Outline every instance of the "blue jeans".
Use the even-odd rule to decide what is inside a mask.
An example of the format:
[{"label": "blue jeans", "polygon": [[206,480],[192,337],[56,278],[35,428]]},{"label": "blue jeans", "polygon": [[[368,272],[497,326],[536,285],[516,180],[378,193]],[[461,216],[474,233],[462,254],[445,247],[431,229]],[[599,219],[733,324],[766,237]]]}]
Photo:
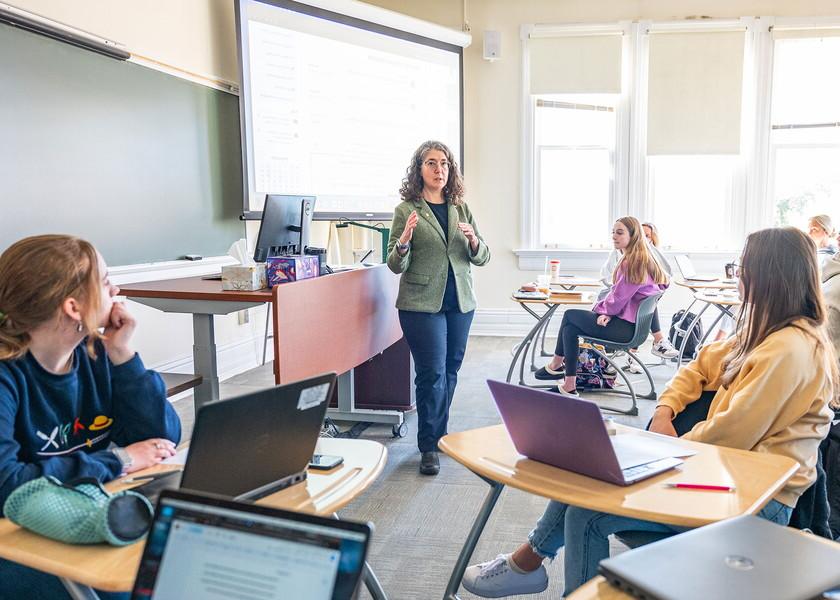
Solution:
[{"label": "blue jeans", "polygon": [[447,433],[449,410],[457,383],[457,375],[463,360],[474,311],[463,313],[456,309],[430,313],[399,310],[399,320],[415,364],[416,401],[418,416],[418,447],[421,452],[437,451],[437,441]]},{"label": "blue jeans", "polygon": [[[561,547],[566,546],[564,561],[565,583],[565,595],[569,594],[597,574],[598,565],[600,561],[609,557],[608,535],[624,531],[642,531],[657,532],[675,535],[688,530],[685,528],[598,512],[551,501],[534,529],[528,536],[528,541],[533,551],[540,557],[554,559]],[[756,516],[781,525],[787,525],[791,516],[792,508],[772,499]]]},{"label": "blue jeans", "polygon": [[[0,599],[52,600],[70,600],[70,595],[57,577],[20,565],[11,561],[0,559]],[[101,600],[128,600],[130,593],[113,593],[96,591]]]}]

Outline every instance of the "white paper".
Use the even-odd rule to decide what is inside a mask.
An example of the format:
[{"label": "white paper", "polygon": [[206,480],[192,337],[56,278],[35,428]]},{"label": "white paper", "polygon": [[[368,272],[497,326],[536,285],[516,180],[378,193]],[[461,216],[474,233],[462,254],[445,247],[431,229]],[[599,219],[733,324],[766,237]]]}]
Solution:
[{"label": "white paper", "polygon": [[234,258],[240,264],[244,266],[255,264],[252,257],[248,252],[246,239],[242,238],[232,244],[228,251],[228,255]]},{"label": "white paper", "polygon": [[161,464],[184,465],[186,464],[187,455],[189,451],[189,447],[185,447],[178,450],[175,455],[162,461],[161,460]]},{"label": "white paper", "polygon": [[642,435],[628,434],[619,434],[610,438],[621,468],[623,469],[648,463],[665,458],[676,457],[686,457],[697,453],[678,442],[672,442]]}]

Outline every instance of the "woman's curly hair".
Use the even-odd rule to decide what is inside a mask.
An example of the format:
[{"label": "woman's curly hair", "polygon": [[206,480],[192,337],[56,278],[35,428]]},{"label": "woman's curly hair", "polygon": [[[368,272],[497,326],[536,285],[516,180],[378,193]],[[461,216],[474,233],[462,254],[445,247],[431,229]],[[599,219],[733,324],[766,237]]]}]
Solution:
[{"label": "woman's curly hair", "polygon": [[436,150],[444,153],[450,165],[447,182],[442,191],[444,199],[449,203],[457,206],[461,204],[464,193],[463,180],[457,163],[453,154],[447,146],[439,141],[430,140],[421,144],[413,155],[411,162],[406,171],[406,176],[402,183],[400,190],[400,196],[403,201],[415,200],[420,198],[424,186],[421,172],[423,159],[429,151]]}]

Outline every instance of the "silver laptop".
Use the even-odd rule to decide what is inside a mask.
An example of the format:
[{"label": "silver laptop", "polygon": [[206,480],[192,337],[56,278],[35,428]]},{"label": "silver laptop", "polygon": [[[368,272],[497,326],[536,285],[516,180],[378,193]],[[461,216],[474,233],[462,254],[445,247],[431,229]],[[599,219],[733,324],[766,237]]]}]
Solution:
[{"label": "silver laptop", "polygon": [[598,570],[614,585],[636,597],[654,600],[736,600],[750,599],[773,600],[803,600],[820,597],[825,591],[840,585],[840,544],[751,516],[742,516],[690,531],[602,561]]},{"label": "silver laptop", "polygon": [[620,485],[628,485],[673,468],[682,463],[677,455],[688,456],[695,452],[678,448],[676,444],[658,440],[653,436],[642,436],[630,434],[609,435],[598,406],[592,402],[543,390],[488,380],[488,384],[504,423],[517,451],[528,458],[600,480]]},{"label": "silver laptop", "polygon": [[720,278],[710,274],[698,274],[687,255],[676,255],[675,259],[683,279],[687,281],[710,282],[719,280]]}]

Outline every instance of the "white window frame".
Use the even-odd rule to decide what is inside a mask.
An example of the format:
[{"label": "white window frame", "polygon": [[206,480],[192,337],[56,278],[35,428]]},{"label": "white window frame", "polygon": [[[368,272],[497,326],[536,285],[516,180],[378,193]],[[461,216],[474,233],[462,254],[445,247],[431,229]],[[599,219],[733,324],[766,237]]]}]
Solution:
[{"label": "white window frame", "polygon": [[[520,248],[515,250],[521,270],[541,270],[547,258],[562,258],[566,269],[572,271],[597,271],[610,250],[541,248],[537,246],[539,206],[535,191],[534,109],[529,90],[529,63],[528,40],[533,36],[602,34],[622,32],[622,89],[617,106],[614,193],[610,205],[611,219],[630,213],[644,217],[652,212],[648,196],[649,178],[646,149],[649,31],[746,31],[742,102],[741,162],[733,182],[733,192],[738,194],[740,201],[735,203],[731,217],[736,229],[746,235],[749,231],[772,225],[773,208],[768,199],[768,184],[774,175],[770,171],[770,94],[772,71],[773,40],[770,31],[774,23],[795,24],[796,19],[775,19],[771,17],[744,17],[737,19],[661,22],[646,21],[588,25],[522,25],[521,30],[521,147]],[[723,259],[730,260],[732,251],[692,252],[691,257],[715,264]],[[840,23],[839,19],[799,19],[801,26],[825,28]],[[675,247],[672,252],[681,254],[685,249]]]},{"label": "white window frame", "polygon": [[630,33],[635,24],[628,22],[607,24],[569,25],[523,25],[520,30],[522,64],[521,69],[521,149],[522,163],[520,189],[520,249],[514,250],[518,257],[520,270],[543,270],[546,258],[561,257],[571,262],[566,263],[570,270],[597,270],[609,254],[609,249],[597,249],[583,248],[577,249],[543,248],[536,245],[539,238],[539,200],[536,187],[538,165],[534,153],[534,103],[530,94],[528,40],[534,37],[556,37],[613,34],[622,35],[621,92],[616,107],[616,134],[613,158],[614,173],[609,211],[612,219],[620,216],[624,207],[619,205],[620,199],[626,199],[628,186],[627,149],[627,132],[630,110],[630,98],[625,85],[630,77],[629,69],[633,63],[628,58]]},{"label": "white window frame", "polygon": [[779,148],[805,148],[838,147],[834,144],[816,143],[812,144],[792,143],[773,144],[772,139],[772,118],[771,120],[773,58],[775,43],[772,34],[773,29],[786,30],[840,29],[840,16],[835,17],[764,17],[760,22],[767,27],[761,30],[766,33],[760,58],[765,77],[761,81],[765,94],[762,103],[756,103],[757,111],[764,111],[764,120],[758,124],[764,136],[764,156],[763,167],[764,201],[760,198],[755,198],[754,203],[750,208],[761,214],[762,220],[758,227],[772,227],[774,223],[774,206],[772,201],[775,197],[776,165],[776,153]]}]

